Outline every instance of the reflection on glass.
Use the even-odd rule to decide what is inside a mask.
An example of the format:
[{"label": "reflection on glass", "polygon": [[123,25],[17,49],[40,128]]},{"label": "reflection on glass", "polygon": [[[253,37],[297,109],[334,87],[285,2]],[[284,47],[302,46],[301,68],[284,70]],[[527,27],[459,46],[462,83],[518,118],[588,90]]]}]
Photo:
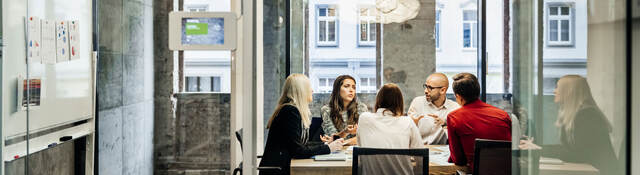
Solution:
[{"label": "reflection on glass", "polygon": [[555,93],[554,102],[559,105],[558,112],[558,117],[555,123],[559,130],[562,148],[554,155],[565,161],[569,162],[588,163],[599,169],[601,174],[611,174],[616,171],[614,169],[618,164],[618,160],[615,155],[609,134],[612,132],[612,126],[600,109],[592,96],[591,91],[586,79],[578,75],[566,75],[559,79]]}]

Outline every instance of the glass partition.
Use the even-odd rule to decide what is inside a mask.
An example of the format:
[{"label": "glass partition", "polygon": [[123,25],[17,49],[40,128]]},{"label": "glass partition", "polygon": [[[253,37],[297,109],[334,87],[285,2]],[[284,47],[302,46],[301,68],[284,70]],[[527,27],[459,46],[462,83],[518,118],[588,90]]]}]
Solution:
[{"label": "glass partition", "polygon": [[[369,0],[349,1],[308,0],[299,6],[293,5],[289,11],[293,14],[304,11],[303,20],[291,20],[291,33],[293,37],[301,33],[302,38],[289,41],[294,45],[300,44],[305,47],[291,46],[290,54],[304,53],[291,56],[291,69],[301,67],[311,80],[315,95],[311,108],[313,117],[321,117],[320,107],[328,103],[333,84],[338,75],[350,75],[356,79],[358,98],[371,107],[380,84],[402,82],[416,76],[423,80],[432,72],[442,72],[450,77],[461,72],[469,72],[478,76],[479,55],[485,55],[487,67],[481,68],[486,76],[486,102],[507,112],[518,121],[512,128],[514,136],[514,161],[511,167],[515,174],[626,174],[627,159],[628,107],[627,55],[626,18],[626,1],[618,0],[596,1],[564,0],[542,0],[532,1],[514,0],[492,1],[460,0],[452,1],[438,0],[433,3],[420,1],[420,12],[427,15],[397,23],[380,22],[380,11],[386,7]],[[393,25],[398,25],[399,31],[417,38],[427,35],[433,40],[425,40],[429,49],[416,49],[415,44],[406,46],[394,42],[396,35],[385,33],[396,29]],[[385,69],[399,62],[408,62],[427,69],[401,72]],[[402,49],[402,54],[390,55],[385,48]],[[419,60],[412,59],[410,55],[430,51]],[[411,86],[400,86],[409,93],[404,98],[412,99]],[[412,32],[411,28],[427,30],[428,34]],[[486,53],[480,54],[483,41],[486,45]],[[420,20],[429,21],[424,25],[415,25]],[[454,99],[451,88],[447,97]],[[293,63],[298,59],[303,60],[301,65]],[[482,25],[486,27],[484,32],[480,29]]]}]

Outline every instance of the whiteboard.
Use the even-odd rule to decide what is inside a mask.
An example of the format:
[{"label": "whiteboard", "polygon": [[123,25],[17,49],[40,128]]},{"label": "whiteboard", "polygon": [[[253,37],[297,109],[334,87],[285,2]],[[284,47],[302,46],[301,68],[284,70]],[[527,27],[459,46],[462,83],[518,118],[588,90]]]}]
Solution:
[{"label": "whiteboard", "polygon": [[25,42],[25,19],[28,11],[28,16],[36,16],[42,19],[58,21],[63,20],[79,20],[79,59],[61,62],[54,64],[43,64],[39,62],[29,62],[29,77],[37,77],[42,79],[42,88],[40,106],[30,108],[29,113],[29,129],[31,133],[48,129],[82,120],[93,118],[94,94],[95,84],[93,79],[92,36],[92,0],[3,0],[2,23],[4,47],[2,51],[2,135],[4,140],[26,135],[26,120],[27,112],[22,110],[18,100],[20,91],[18,87],[19,77],[27,78],[27,70]]}]

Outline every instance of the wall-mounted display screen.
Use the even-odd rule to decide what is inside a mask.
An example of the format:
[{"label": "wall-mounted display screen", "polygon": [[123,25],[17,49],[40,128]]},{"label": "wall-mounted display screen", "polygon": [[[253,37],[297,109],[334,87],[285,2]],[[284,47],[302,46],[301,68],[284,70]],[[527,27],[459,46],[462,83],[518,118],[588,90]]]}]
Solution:
[{"label": "wall-mounted display screen", "polygon": [[170,27],[169,34],[170,42],[169,40],[170,49],[175,50],[232,50],[236,48],[236,21],[234,13],[206,12],[171,12],[169,22]]},{"label": "wall-mounted display screen", "polygon": [[224,34],[225,33],[224,26],[224,18],[182,18],[182,30],[181,43],[184,45],[223,45],[225,41]]}]

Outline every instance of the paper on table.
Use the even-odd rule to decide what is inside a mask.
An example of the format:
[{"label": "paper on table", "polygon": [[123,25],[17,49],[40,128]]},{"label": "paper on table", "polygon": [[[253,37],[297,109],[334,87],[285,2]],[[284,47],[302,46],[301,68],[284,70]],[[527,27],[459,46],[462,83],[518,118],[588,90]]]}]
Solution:
[{"label": "paper on table", "polygon": [[70,21],[69,26],[69,50],[70,60],[80,59],[79,52],[79,47],[80,43],[79,38],[79,21],[77,20],[73,20],[75,21]]},{"label": "paper on table", "polygon": [[57,62],[69,61],[69,44],[68,35],[69,37],[68,28],[68,22],[66,21],[57,21],[56,24],[56,58]]},{"label": "paper on table", "polygon": [[41,50],[42,62],[45,64],[55,64],[56,62],[56,43],[55,39],[56,33],[54,21],[48,20],[41,20],[41,28],[42,46]]},{"label": "paper on table", "polygon": [[347,156],[345,152],[344,151],[341,151],[337,152],[332,152],[331,154],[321,155],[317,155],[312,158],[317,161],[345,161],[347,158]]},{"label": "paper on table", "polygon": [[442,151],[443,152],[439,152],[431,150],[430,149],[430,153],[429,158],[430,162],[440,165],[452,165],[453,163],[448,162],[448,161],[450,154],[448,146],[444,145],[446,146],[442,146],[434,147],[434,148]]},{"label": "paper on table", "polygon": [[28,45],[28,60],[32,62],[42,62],[41,55],[41,23],[39,18],[34,16],[32,16],[27,19],[28,27],[28,37],[29,37],[27,45]]},{"label": "paper on table", "polygon": [[563,164],[564,162],[562,160],[555,158],[544,157],[540,157],[540,161],[539,159],[540,164]]}]

